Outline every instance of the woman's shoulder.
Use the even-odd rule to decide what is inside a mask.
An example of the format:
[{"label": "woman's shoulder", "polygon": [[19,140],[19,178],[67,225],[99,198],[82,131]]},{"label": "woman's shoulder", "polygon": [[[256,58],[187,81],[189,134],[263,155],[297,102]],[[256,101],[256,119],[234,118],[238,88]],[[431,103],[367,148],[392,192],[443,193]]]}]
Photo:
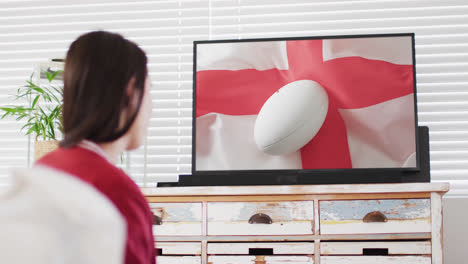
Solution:
[{"label": "woman's shoulder", "polygon": [[80,147],[64,148],[59,147],[55,150],[45,155],[40,159],[35,162],[35,164],[43,165],[47,165],[53,167],[66,167],[68,168],[73,167],[74,169],[85,168],[92,166],[106,167],[106,161],[96,153]]},{"label": "woman's shoulder", "polygon": [[50,167],[70,174],[88,183],[93,186],[115,203],[120,210],[125,210],[132,205],[144,208],[146,201],[138,185],[122,170],[101,156],[87,149],[77,148],[64,149],[60,148],[45,156],[36,163],[37,165]]},{"label": "woman's shoulder", "polygon": [[60,148],[46,155],[35,163],[37,165],[47,166],[66,172],[79,178],[84,181],[101,188],[113,187],[122,190],[129,189],[135,189],[131,186],[137,187],[131,178],[122,170],[95,152],[78,147],[64,149]]}]

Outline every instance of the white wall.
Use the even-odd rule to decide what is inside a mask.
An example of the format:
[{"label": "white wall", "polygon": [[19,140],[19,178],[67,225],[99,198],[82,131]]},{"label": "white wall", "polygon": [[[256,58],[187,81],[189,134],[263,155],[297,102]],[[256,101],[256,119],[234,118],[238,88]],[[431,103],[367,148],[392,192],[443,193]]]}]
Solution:
[{"label": "white wall", "polygon": [[454,198],[444,198],[443,208],[444,212],[443,227],[444,225],[444,264],[464,264],[468,262],[468,198]]}]

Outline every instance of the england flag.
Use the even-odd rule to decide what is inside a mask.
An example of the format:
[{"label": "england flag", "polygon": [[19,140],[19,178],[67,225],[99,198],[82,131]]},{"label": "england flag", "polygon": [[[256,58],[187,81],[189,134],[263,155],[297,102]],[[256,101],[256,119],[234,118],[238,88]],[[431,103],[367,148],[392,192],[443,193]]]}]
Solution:
[{"label": "england flag", "polygon": [[[416,160],[412,38],[408,36],[380,37],[246,42],[204,43],[197,46],[196,81],[196,170],[320,169],[365,168],[416,167]],[[320,84],[328,94],[328,108],[325,119],[317,134],[299,150],[285,155],[270,155],[259,150],[254,140],[254,125],[260,110],[269,97],[282,87],[297,80],[311,80]]]}]

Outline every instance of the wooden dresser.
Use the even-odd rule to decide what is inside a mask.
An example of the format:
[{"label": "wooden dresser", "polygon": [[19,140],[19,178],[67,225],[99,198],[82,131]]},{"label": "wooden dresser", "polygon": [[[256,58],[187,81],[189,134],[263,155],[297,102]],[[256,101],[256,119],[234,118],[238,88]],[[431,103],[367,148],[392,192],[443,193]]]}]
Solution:
[{"label": "wooden dresser", "polygon": [[447,183],[410,183],[403,184],[327,185],[255,186],[210,187],[179,187],[147,188],[143,189],[154,215],[154,231],[157,248],[159,252],[158,264],[187,264],[191,263],[214,264],[241,264],[245,263],[258,264],[302,263],[329,264],[443,264],[442,212],[442,196],[450,189]]}]

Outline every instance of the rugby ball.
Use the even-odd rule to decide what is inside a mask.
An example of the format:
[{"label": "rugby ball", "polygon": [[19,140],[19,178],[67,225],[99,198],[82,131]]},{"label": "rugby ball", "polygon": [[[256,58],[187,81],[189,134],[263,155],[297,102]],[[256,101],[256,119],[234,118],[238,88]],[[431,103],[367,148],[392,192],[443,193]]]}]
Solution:
[{"label": "rugby ball", "polygon": [[289,83],[281,88],[268,98],[262,107],[256,119],[254,129],[254,139],[257,146],[261,151],[271,155],[285,155],[297,151],[309,142],[317,133],[323,124],[327,114],[328,108],[328,97],[324,88],[317,82],[310,80],[300,80]]}]

